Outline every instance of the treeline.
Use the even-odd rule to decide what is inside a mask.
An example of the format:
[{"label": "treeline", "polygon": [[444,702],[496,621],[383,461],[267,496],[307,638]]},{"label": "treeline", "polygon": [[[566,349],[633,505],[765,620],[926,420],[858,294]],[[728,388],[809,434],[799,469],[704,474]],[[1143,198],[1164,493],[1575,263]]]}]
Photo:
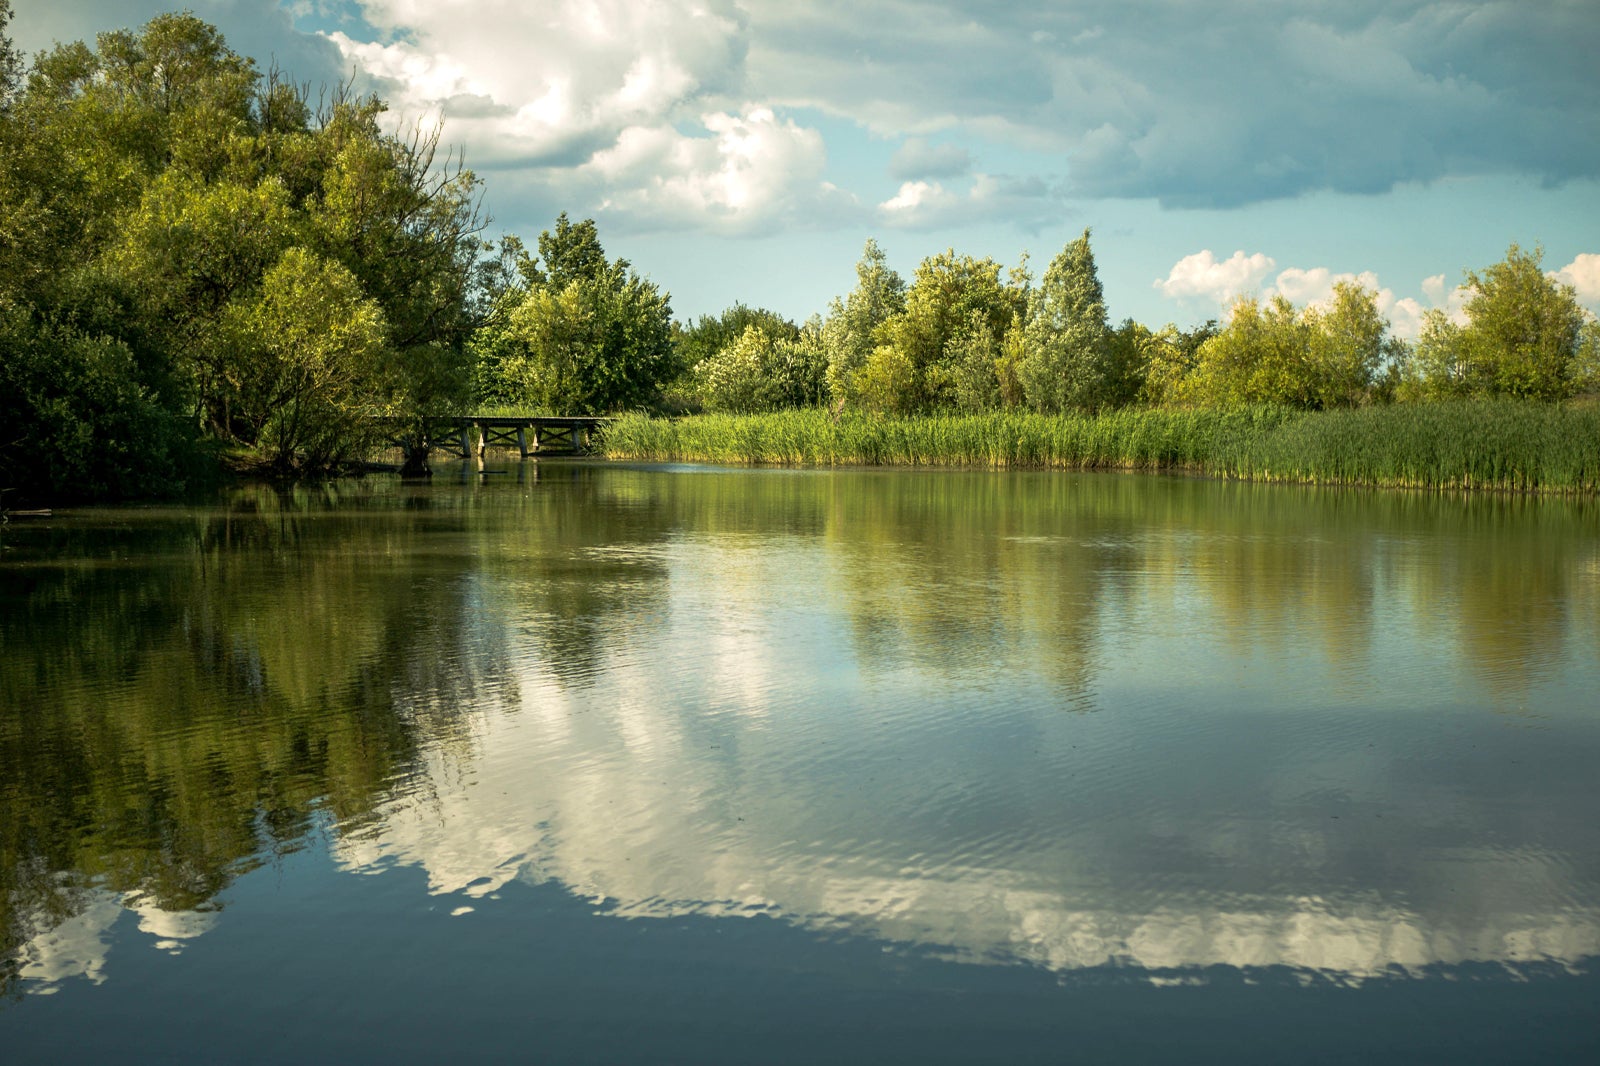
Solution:
[{"label": "treeline", "polygon": [[1089,414],[1132,405],[1233,408],[1262,403],[1316,411],[1394,402],[1500,396],[1559,401],[1600,388],[1600,334],[1570,288],[1545,276],[1538,253],[1512,246],[1503,262],[1466,275],[1465,323],[1430,310],[1415,345],[1394,335],[1378,307],[1378,293],[1353,281],[1337,282],[1326,305],[1299,308],[1284,298],[1239,297],[1224,326],[1212,321],[1186,332],[1171,324],[1157,331],[1131,319],[1110,324],[1087,231],[1064,248],[1036,283],[1027,271],[948,251],[923,260],[908,286],[888,265],[881,249],[870,240],[858,265],[856,289],[832,303],[827,317],[796,326],[773,313],[737,306],[679,331],[686,374],[676,385],[682,404],[708,411],[747,413],[820,403],[897,415],[1002,411]]},{"label": "treeline", "polygon": [[853,290],[802,324],[743,303],[690,322],[674,321],[669,297],[623,259],[608,259],[593,221],[560,216],[531,252],[516,237],[484,244],[474,174],[438,153],[438,129],[384,133],[382,100],[337,87],[316,93],[231,51],[215,28],[185,13],[41,53],[28,70],[0,32],[0,487],[31,495],[146,495],[205,478],[221,461],[297,474],[335,469],[433,415],[492,408],[564,413],[756,413],[805,407],[904,416],[998,412],[1090,415],[1131,407],[1236,409],[1257,404],[1316,410],[1460,398],[1515,397],[1554,402],[1600,389],[1600,334],[1569,288],[1544,275],[1539,254],[1512,245],[1504,261],[1466,275],[1462,322],[1430,311],[1414,345],[1393,335],[1372,289],[1340,281],[1324,306],[1242,297],[1225,320],[1186,330],[1110,320],[1086,229],[1040,275],[948,250],[923,260],[908,283],[868,240]]}]

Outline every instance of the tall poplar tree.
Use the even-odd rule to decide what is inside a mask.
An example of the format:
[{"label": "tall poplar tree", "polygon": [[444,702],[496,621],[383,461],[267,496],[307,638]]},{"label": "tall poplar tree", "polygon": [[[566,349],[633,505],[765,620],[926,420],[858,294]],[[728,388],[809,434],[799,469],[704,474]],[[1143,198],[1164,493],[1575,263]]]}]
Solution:
[{"label": "tall poplar tree", "polygon": [[1092,410],[1106,403],[1110,368],[1109,333],[1103,292],[1090,246],[1090,231],[1086,228],[1081,236],[1067,245],[1050,264],[1038,286],[1031,292],[1019,375],[1027,402],[1038,411],[1053,412],[1072,409]]}]

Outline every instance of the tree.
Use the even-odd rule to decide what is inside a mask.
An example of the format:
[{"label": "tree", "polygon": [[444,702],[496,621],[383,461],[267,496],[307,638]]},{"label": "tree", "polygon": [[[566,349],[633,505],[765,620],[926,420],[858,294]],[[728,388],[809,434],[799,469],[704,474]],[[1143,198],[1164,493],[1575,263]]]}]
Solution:
[{"label": "tree", "polygon": [[703,404],[712,411],[752,412],[821,405],[827,394],[826,371],[827,365],[819,321],[814,319],[790,335],[769,333],[765,327],[753,323],[736,339],[694,367],[694,376]]},{"label": "tree", "polygon": [[1312,377],[1311,399],[1314,405],[1325,408],[1358,405],[1369,397],[1385,352],[1385,340],[1389,325],[1377,309],[1377,293],[1353,281],[1335,282],[1331,303],[1325,308],[1309,308],[1304,315],[1308,345],[1308,370]]},{"label": "tree", "polygon": [[359,281],[344,267],[301,247],[292,247],[264,274],[259,292],[251,300],[231,305],[223,332],[240,356],[235,364],[244,441],[257,446],[269,464],[280,471],[326,470],[353,456],[379,433],[373,418],[392,413],[394,366],[385,359],[385,324],[378,303],[363,293]]},{"label": "tree", "polygon": [[[88,434],[157,431],[155,423],[113,416],[128,405],[101,403],[100,368],[118,364],[130,376],[125,394],[202,429],[231,452],[267,447],[260,460],[320,464],[319,455],[348,452],[315,441],[350,439],[337,404],[295,403],[301,415],[333,419],[324,431],[305,426],[284,446],[260,417],[260,346],[242,342],[245,324],[278,315],[276,328],[293,333],[268,279],[273,270],[297,263],[319,279],[337,278],[337,314],[306,308],[348,358],[353,341],[338,336],[337,315],[350,312],[354,324],[376,322],[383,393],[388,409],[414,417],[448,410],[471,392],[463,351],[480,309],[472,297],[480,252],[475,177],[452,158],[438,159],[438,130],[395,136],[382,128],[383,102],[339,86],[313,112],[305,89],[257,71],[253,61],[230,50],[216,28],[188,14],[159,16],[138,30],[101,34],[93,48],[76,41],[39,56],[20,90],[11,72],[9,47],[0,50],[0,300],[22,336],[61,338],[62,352],[84,353],[83,372],[31,378],[46,389],[37,402],[69,410]],[[108,493],[136,483],[100,478]],[[158,429],[168,443],[194,437]],[[109,455],[134,442],[106,440]],[[62,490],[87,481],[63,474]]]},{"label": "tree", "polygon": [[1156,405],[1177,404],[1189,401],[1186,382],[1199,364],[1199,353],[1205,343],[1220,333],[1221,328],[1214,318],[1189,331],[1181,331],[1171,322],[1143,343],[1144,378],[1137,397],[1144,402]]},{"label": "tree", "polygon": [[1427,313],[1414,353],[1404,369],[1400,393],[1409,399],[1434,399],[1473,395],[1506,395],[1553,401],[1566,398],[1582,387],[1585,376],[1584,347],[1585,314],[1572,287],[1557,282],[1541,270],[1542,248],[1529,252],[1512,243],[1504,260],[1479,272],[1467,271],[1464,284],[1471,294],[1463,308],[1465,323],[1454,322],[1438,309]]},{"label": "tree", "polygon": [[765,411],[777,408],[781,404],[780,383],[772,372],[777,362],[776,345],[772,336],[760,327],[752,324],[736,339],[696,366],[694,373],[704,404],[709,410],[742,413]]},{"label": "tree", "polygon": [[[1027,302],[1025,270],[1014,271],[1009,282],[1001,278],[1001,267],[993,260],[959,256],[952,249],[924,260],[919,266],[901,312],[885,320],[876,331],[879,342],[858,374],[872,379],[870,406],[904,412],[956,408],[961,394],[972,398],[991,394],[990,383],[971,378],[970,373],[994,376],[992,392],[999,393],[997,366],[1004,339],[1020,321]],[[904,395],[890,396],[890,388],[907,390]],[[858,384],[858,390],[865,400],[869,390]]]},{"label": "tree", "polygon": [[[598,238],[596,225],[591,218],[573,225],[564,211],[557,216],[554,231],[544,231],[538,241],[539,256],[543,264],[543,271],[535,270],[532,278],[559,290],[577,280],[594,280],[604,276],[610,266]],[[624,259],[617,262],[625,269],[628,265]]]},{"label": "tree", "polygon": [[1089,241],[1090,231],[1086,228],[1081,236],[1067,245],[1053,260],[1029,300],[1025,333],[1025,352],[1019,371],[1028,404],[1041,411],[1092,410],[1109,401],[1110,375],[1107,320],[1103,295]]},{"label": "tree", "polygon": [[838,400],[856,399],[859,395],[855,380],[877,343],[878,330],[886,321],[905,310],[905,281],[887,264],[887,257],[875,240],[869,238],[856,266],[857,286],[843,300],[836,298],[830,303],[829,314],[822,328],[822,339],[828,361],[827,375],[831,393]]},{"label": "tree", "polygon": [[508,288],[472,341],[481,399],[567,414],[591,414],[646,407],[654,404],[675,369],[669,297],[633,271],[626,260],[606,261],[591,219],[575,225],[558,218],[556,234],[547,231],[540,237],[541,262],[524,256],[516,268],[524,283]]},{"label": "tree", "polygon": [[9,0],[0,0],[0,111],[7,109],[13,96],[19,85],[23,66],[21,54],[16,50],[14,43],[7,33],[13,14]]},{"label": "tree", "polygon": [[794,339],[799,337],[800,329],[791,321],[777,312],[761,308],[753,308],[739,302],[721,312],[719,316],[702,315],[690,326],[674,325],[674,343],[680,364],[686,372],[692,372],[696,366],[742,336],[753,325],[774,339]]},{"label": "tree", "polygon": [[1469,323],[1461,335],[1469,377],[1477,391],[1548,400],[1561,399],[1571,394],[1585,316],[1571,286],[1561,284],[1546,276],[1541,267],[1543,249],[1527,252],[1512,243],[1504,260],[1479,272],[1467,272],[1466,283],[1472,294],[1464,308]]},{"label": "tree", "polygon": [[1248,295],[1236,301],[1226,327],[1200,347],[1195,368],[1180,386],[1180,396],[1188,402],[1225,407],[1263,403],[1310,407],[1315,390],[1309,362],[1307,329],[1296,310],[1286,298],[1278,294],[1264,306]]}]

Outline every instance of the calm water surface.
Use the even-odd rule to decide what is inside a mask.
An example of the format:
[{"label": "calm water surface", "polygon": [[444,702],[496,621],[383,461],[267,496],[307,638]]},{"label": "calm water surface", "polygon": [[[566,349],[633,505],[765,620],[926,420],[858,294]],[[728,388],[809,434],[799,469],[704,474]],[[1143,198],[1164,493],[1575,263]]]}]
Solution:
[{"label": "calm water surface", "polygon": [[317,489],[236,491],[213,507],[91,510],[0,531],[0,1046],[10,1062],[363,1060],[1091,1062],[1600,1061],[1600,509],[1596,503],[1320,491],[1143,477],[931,472],[750,471],[545,462],[421,487],[380,480]]}]

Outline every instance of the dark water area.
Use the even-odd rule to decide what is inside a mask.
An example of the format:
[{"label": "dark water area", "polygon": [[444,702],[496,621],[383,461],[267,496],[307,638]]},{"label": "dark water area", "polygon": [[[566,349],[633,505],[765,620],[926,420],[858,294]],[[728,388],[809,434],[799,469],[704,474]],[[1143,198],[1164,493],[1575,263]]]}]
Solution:
[{"label": "dark water area", "polygon": [[573,462],[513,463],[501,474],[234,491],[210,506],[86,510],[0,530],[0,1053],[6,1062],[534,1060],[558,1062],[1600,1062],[1600,505],[1593,501],[1316,490],[1139,476],[983,472],[737,470]]}]

